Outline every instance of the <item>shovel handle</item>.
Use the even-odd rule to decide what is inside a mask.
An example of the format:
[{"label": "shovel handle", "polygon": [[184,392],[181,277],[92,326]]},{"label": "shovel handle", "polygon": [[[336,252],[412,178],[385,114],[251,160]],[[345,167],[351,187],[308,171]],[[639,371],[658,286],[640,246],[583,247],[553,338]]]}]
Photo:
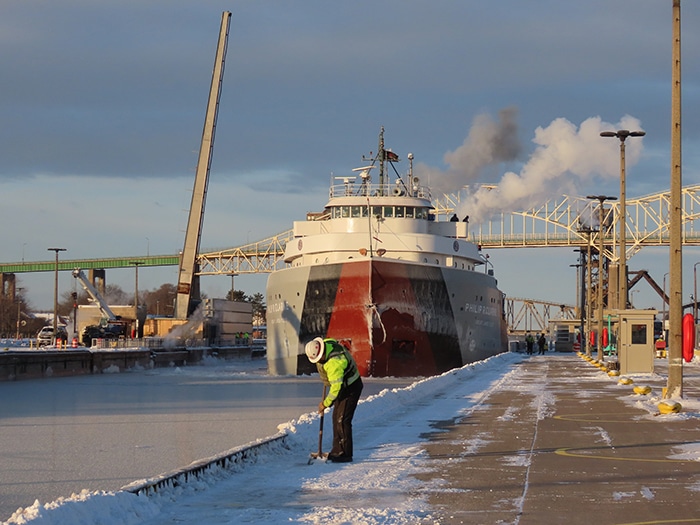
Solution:
[{"label": "shovel handle", "polygon": [[[325,409],[320,415],[320,427],[319,434],[318,453],[319,457],[322,457],[323,428],[324,420]],[[322,401],[325,400],[326,394],[326,386],[324,383],[323,388],[323,394]]]}]

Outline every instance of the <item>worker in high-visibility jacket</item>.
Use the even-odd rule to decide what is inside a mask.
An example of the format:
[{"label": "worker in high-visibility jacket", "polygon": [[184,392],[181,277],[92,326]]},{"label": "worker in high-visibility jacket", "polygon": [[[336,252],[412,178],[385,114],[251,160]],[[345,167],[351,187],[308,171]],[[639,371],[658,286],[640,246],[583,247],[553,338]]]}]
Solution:
[{"label": "worker in high-visibility jacket", "polygon": [[348,350],[334,339],[317,337],[305,345],[305,352],[310,362],[316,365],[322,380],[329,388],[326,397],[319,403],[318,410],[321,414],[329,407],[333,406],[333,445],[327,460],[335,462],[350,462],[353,458],[352,420],[362,391],[363,385],[356,363]]}]

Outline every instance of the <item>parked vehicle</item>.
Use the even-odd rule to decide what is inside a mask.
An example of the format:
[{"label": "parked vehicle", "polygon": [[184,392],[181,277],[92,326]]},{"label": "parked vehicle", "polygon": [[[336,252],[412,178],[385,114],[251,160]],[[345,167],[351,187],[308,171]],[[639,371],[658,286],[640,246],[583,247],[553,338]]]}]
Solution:
[{"label": "parked vehicle", "polygon": [[86,347],[91,347],[93,339],[116,339],[120,337],[125,337],[128,333],[128,323],[121,320],[120,316],[115,315],[109,306],[106,301],[81,270],[77,268],[72,271],[72,275],[78,280],[86,292],[98,305],[104,321],[97,325],[89,325],[84,328],[81,335],[81,341]]},{"label": "parked vehicle", "polygon": [[[43,326],[37,335],[37,343],[38,347],[52,345],[54,341],[54,334],[52,326]],[[57,326],[57,338],[62,342],[67,342],[68,336],[65,326]]]},{"label": "parked vehicle", "polygon": [[126,336],[127,328],[126,324],[115,321],[104,326],[96,325],[89,325],[84,328],[81,335],[81,340],[84,345],[91,348],[93,339],[116,339]]}]

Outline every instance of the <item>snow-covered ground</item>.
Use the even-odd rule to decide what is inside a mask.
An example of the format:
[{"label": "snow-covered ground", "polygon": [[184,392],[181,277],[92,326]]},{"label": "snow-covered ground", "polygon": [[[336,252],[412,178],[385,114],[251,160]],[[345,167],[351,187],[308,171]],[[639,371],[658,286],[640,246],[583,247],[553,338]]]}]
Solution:
[{"label": "snow-covered ground", "polygon": [[[524,358],[523,354],[508,353],[400,388],[388,389],[362,400],[355,419],[355,463],[341,465],[316,461],[307,465],[308,454],[316,448],[319,426],[318,414],[310,413],[281,425],[279,430],[288,434],[287,447],[275,447],[227,470],[215,470],[197,481],[164,490],[152,496],[137,496],[125,491],[86,491],[48,503],[37,503],[15,513],[6,524],[85,524],[118,525],[133,524],[156,525],[178,523],[230,524],[245,523],[275,524],[286,522],[351,524],[405,524],[431,521],[431,509],[422,495],[421,486],[412,475],[426,470],[426,463],[422,445],[425,433],[434,431],[430,422],[443,421],[468,413],[493,391],[517,385],[522,368],[513,366]],[[698,417],[700,402],[683,400],[684,411],[667,417]],[[654,398],[630,401],[652,414],[657,411]],[[684,457],[700,458],[698,445],[683,448]],[[697,371],[697,363],[691,363],[691,370]],[[325,447],[331,439],[329,429]]]}]

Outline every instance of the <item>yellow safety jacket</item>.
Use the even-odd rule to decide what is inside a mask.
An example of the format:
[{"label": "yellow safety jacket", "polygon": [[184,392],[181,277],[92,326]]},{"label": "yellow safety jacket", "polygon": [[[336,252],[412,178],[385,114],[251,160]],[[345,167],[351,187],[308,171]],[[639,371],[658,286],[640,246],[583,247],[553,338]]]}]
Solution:
[{"label": "yellow safety jacket", "polygon": [[332,406],[343,388],[355,382],[360,376],[355,362],[350,353],[341,345],[334,340],[330,339],[325,339],[324,343],[333,345],[324,363],[317,363],[317,368],[322,379],[325,384],[330,387],[327,395],[323,402],[324,406],[328,407]]}]

